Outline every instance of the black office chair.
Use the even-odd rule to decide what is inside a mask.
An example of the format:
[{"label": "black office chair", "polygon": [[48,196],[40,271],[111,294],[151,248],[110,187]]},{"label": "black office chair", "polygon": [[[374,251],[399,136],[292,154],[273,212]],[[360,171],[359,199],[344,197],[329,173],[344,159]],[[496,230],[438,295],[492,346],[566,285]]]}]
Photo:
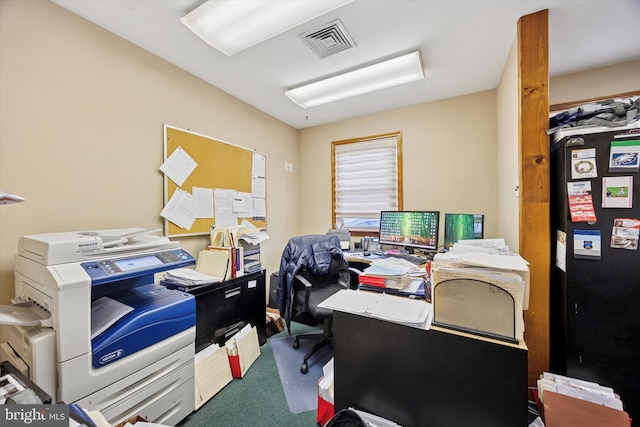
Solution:
[{"label": "black office chair", "polygon": [[[341,251],[339,239],[335,236],[304,236],[291,239],[283,255],[280,272],[279,287],[285,287],[279,290],[279,303],[280,309],[288,325],[290,320],[309,325],[314,326],[322,322],[323,326],[322,334],[315,332],[296,335],[293,345],[295,349],[299,348],[300,340],[313,339],[318,340],[303,359],[300,370],[305,375],[308,371],[308,363],[310,358],[320,349],[330,344],[332,339],[332,310],[317,306],[323,301],[338,291],[350,288],[353,282],[357,286],[357,281],[353,281],[351,277],[357,277],[359,271],[350,268]],[[296,273],[290,279],[290,287],[285,292],[287,279],[292,272]],[[292,265],[288,270],[286,266],[295,263],[295,269]],[[286,294],[287,298],[282,297]]]}]

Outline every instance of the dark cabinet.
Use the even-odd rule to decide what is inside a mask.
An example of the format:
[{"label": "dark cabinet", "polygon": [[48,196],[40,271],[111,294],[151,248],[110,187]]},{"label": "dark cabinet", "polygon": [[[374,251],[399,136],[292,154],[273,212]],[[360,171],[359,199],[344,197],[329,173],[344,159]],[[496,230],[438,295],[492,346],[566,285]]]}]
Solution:
[{"label": "dark cabinet", "polygon": [[249,323],[256,327],[260,346],[266,343],[266,312],[265,271],[264,270],[220,283],[185,288],[174,284],[162,283],[167,287],[183,291],[195,296],[196,302],[196,332],[195,347],[196,353],[213,343],[217,343],[222,346],[228,339]]},{"label": "dark cabinet", "polygon": [[[640,219],[640,192],[638,188],[640,175],[636,167],[623,171],[610,167],[613,146],[639,145],[640,135],[632,130],[609,130],[601,132],[589,128],[585,129],[576,128],[558,132],[551,145],[551,218],[552,263],[550,288],[551,294],[551,353],[552,371],[610,387],[620,396],[626,410],[632,418],[640,417],[640,296],[640,252],[630,244],[624,247],[617,243],[619,221],[625,219]],[[595,221],[572,221],[568,200],[568,183],[586,182],[590,185]],[[629,191],[630,207],[611,206],[612,189],[607,180],[628,176],[631,184]],[[591,150],[598,175],[581,178],[577,173],[578,167],[584,162],[579,154]],[[599,245],[598,256],[584,256],[585,252],[594,249]]]}]

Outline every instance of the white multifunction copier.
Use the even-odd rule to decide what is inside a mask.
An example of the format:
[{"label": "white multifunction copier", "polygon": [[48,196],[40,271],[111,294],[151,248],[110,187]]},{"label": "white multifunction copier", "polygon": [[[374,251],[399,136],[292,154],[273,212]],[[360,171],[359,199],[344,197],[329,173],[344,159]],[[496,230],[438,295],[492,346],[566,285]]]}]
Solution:
[{"label": "white multifunction copier", "polygon": [[52,397],[53,402],[76,403],[85,408],[100,411],[110,423],[117,424],[137,414],[152,422],[174,425],[192,412],[195,405],[194,364],[195,316],[195,298],[191,295],[156,284],[155,273],[195,264],[195,259],[168,238],[154,235],[156,230],[132,228],[83,232],[65,232],[21,237],[15,261],[15,298],[12,305],[0,308],[0,323],[5,323],[7,340],[0,349],[2,355],[26,370],[30,378]]}]

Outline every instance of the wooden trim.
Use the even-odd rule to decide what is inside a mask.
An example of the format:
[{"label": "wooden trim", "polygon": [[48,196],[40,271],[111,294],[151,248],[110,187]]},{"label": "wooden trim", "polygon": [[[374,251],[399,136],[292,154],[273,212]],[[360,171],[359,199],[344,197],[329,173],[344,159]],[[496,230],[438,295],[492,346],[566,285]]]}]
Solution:
[{"label": "wooden trim", "polygon": [[640,96],[640,90],[639,90],[602,97],[592,98],[569,102],[550,105],[550,112],[561,112],[584,104],[616,98],[624,98],[636,96]]},{"label": "wooden trim", "polygon": [[549,123],[548,68],[548,11],[546,9],[523,17],[519,20],[517,29],[519,101],[519,254],[530,263],[530,285],[529,308],[524,312],[525,326],[525,340],[529,349],[528,382],[533,387],[541,373],[549,370],[550,362],[549,288],[550,274],[550,220],[549,216],[550,184],[549,140],[546,133]]}]

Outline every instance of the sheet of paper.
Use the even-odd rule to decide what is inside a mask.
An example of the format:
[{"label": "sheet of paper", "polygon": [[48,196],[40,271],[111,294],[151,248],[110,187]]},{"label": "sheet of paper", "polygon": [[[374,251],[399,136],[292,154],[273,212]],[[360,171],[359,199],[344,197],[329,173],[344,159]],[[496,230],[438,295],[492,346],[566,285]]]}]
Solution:
[{"label": "sheet of paper", "polygon": [[194,209],[194,216],[197,218],[214,218],[214,212],[213,208],[214,204],[214,196],[213,189],[209,188],[193,187],[192,190]]},{"label": "sheet of paper", "polygon": [[254,197],[252,200],[252,204],[253,210],[252,218],[257,219],[266,219],[266,200],[267,199],[263,198]]},{"label": "sheet of paper", "polygon": [[266,171],[266,159],[264,155],[254,152],[252,162],[252,197],[266,198],[266,187],[265,183]]},{"label": "sheet of paper", "polygon": [[101,333],[105,331],[125,315],[133,310],[133,307],[127,305],[111,298],[104,296],[92,302],[91,311],[91,340]]},{"label": "sheet of paper", "polygon": [[235,212],[239,218],[251,218],[253,215],[253,210],[252,197],[250,193],[240,192],[236,191],[233,196],[233,212]]},{"label": "sheet of paper", "polygon": [[197,166],[197,164],[182,147],[178,147],[167,159],[160,167],[161,171],[167,175],[176,185],[181,186]]},{"label": "sheet of paper", "polygon": [[235,192],[233,190],[216,188],[214,191],[214,204],[216,213],[225,211],[226,212],[233,212],[233,197]]},{"label": "sheet of paper", "polygon": [[192,195],[178,188],[177,188],[167,204],[161,212],[160,215],[183,229],[190,229],[195,220]]},{"label": "sheet of paper", "polygon": [[238,216],[235,212],[227,211],[217,211],[216,209],[215,215],[216,227],[226,227],[233,226],[238,224]]}]

